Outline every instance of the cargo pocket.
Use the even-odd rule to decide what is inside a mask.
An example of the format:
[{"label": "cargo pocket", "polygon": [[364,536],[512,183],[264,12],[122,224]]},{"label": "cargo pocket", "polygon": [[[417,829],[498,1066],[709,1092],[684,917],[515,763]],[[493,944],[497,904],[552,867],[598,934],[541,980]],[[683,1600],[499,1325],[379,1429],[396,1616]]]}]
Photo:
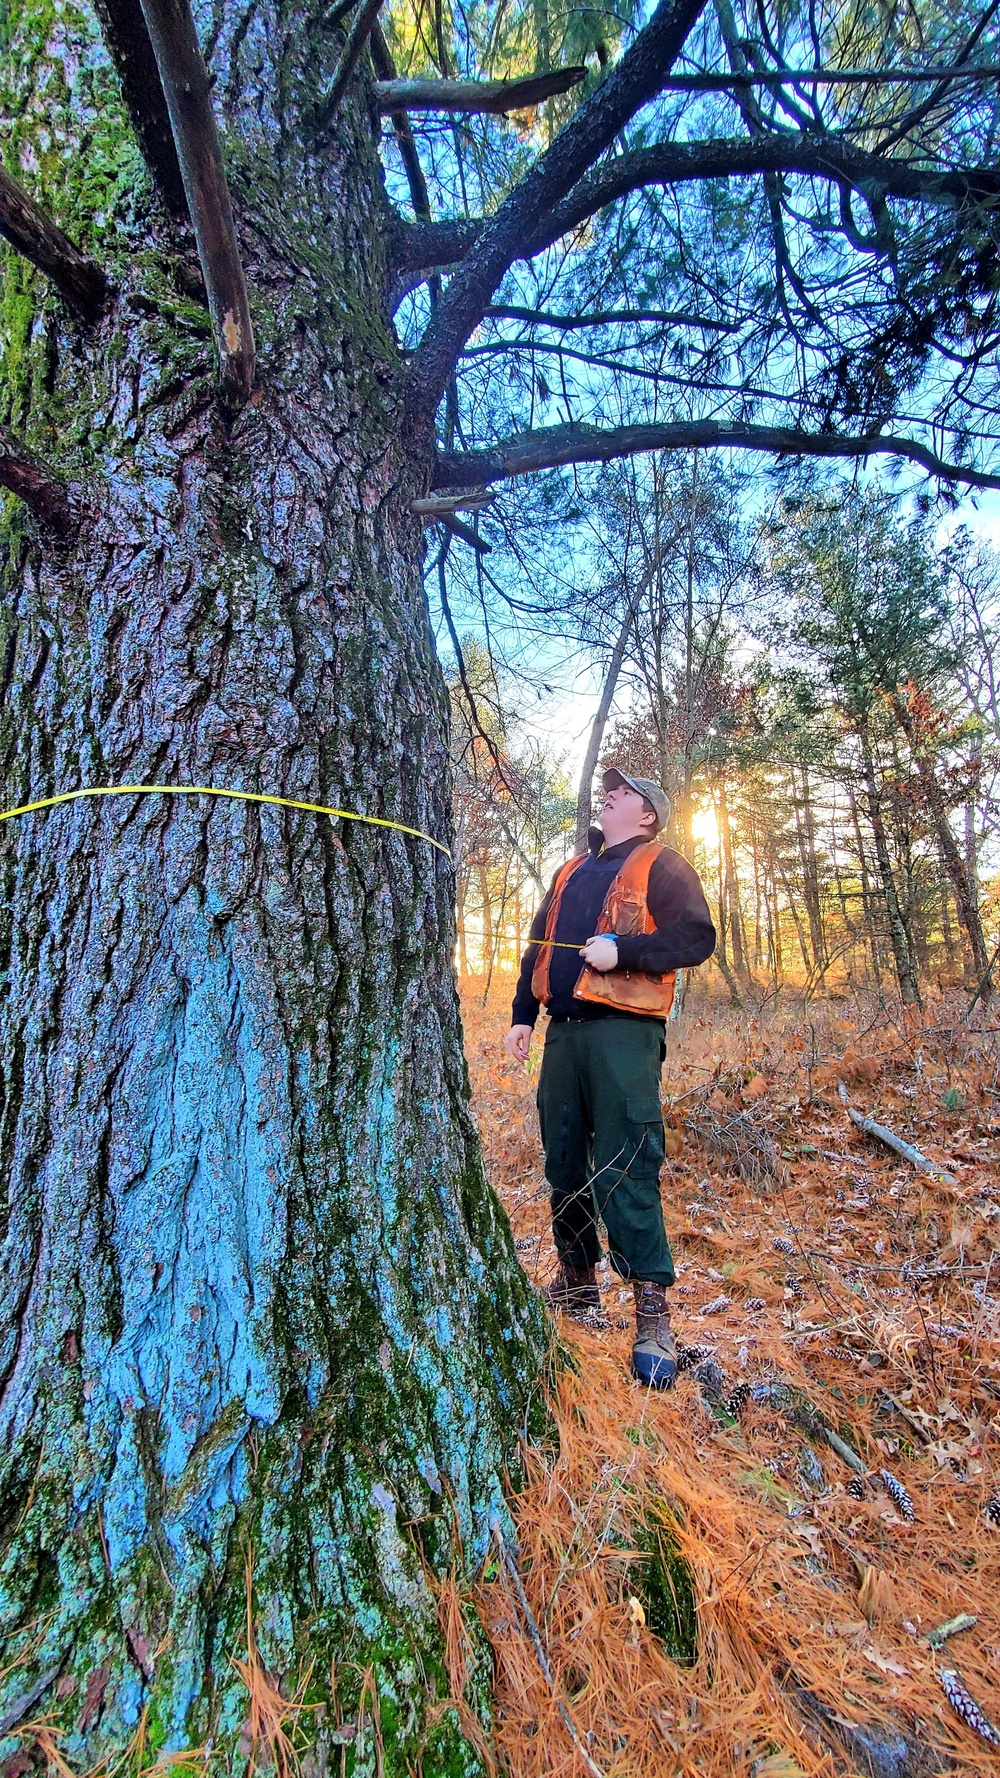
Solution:
[{"label": "cargo pocket", "polygon": [[630,1099],[626,1101],[626,1119],[635,1130],[636,1148],[634,1160],[629,1170],[636,1175],[647,1169],[658,1174],[665,1157],[662,1110],[658,1097]]}]

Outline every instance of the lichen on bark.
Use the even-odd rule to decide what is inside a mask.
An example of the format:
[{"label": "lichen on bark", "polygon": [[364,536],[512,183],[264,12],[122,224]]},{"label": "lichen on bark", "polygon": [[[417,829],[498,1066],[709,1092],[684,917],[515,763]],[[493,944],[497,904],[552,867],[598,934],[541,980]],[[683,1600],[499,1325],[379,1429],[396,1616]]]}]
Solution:
[{"label": "lichen on bark", "polygon": [[[289,1692],[311,1670],[303,1723],[321,1755],[336,1709],[350,1715],[370,1667],[378,1687],[386,1772],[475,1772],[480,1764],[454,1713],[428,1714],[449,1689],[430,1580],[450,1567],[475,1567],[534,1405],[545,1325],[484,1176],[470,1112],[454,983],[452,875],[443,854],[394,832],[243,803],[125,797],[69,805],[0,829],[0,1548],[0,1719],[46,1712],[64,1733],[63,1753],[79,1767],[126,1744],[141,1721],[153,1750],[209,1745],[234,1771],[247,1761],[247,1691],[231,1659],[246,1657],[246,1559],[253,1556],[253,1630],[266,1671]],[[88,7],[24,0],[6,18],[5,108],[22,107],[11,169],[110,270],[115,298],[96,328],[84,328],[12,254],[1,263],[6,397],[27,436],[69,476],[83,521],[71,545],[44,545],[17,511],[4,508],[0,776],[5,806],[84,785],[153,782],[220,785],[378,813],[448,839],[447,711],[420,581],[420,530],[407,505],[429,479],[424,444],[400,434],[405,371],[384,306],[388,218],[363,70],[329,134],[313,139],[306,123],[341,43],[306,7],[218,0],[197,18],[211,60],[258,333],[259,389],[233,426],[218,413],[193,241],[164,211],[140,162]],[[351,1753],[358,1773],[376,1769],[371,1737]],[[28,85],[55,95],[49,119],[26,100]],[[486,1708],[482,1665],[470,1701]]]}]

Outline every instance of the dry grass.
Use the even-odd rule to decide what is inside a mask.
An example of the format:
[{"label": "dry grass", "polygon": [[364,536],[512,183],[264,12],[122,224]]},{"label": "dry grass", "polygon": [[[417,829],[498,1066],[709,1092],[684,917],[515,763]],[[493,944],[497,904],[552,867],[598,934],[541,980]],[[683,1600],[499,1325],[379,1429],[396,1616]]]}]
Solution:
[{"label": "dry grass", "polygon": [[[848,1722],[898,1721],[963,1774],[1000,1773],[1000,1757],[957,1718],[941,1691],[939,1667],[956,1665],[974,1698],[1000,1721],[1000,1537],[983,1512],[1000,1481],[1000,1200],[994,1163],[1000,1124],[1000,1050],[994,1030],[965,1028],[959,1001],[904,1020],[858,1003],[772,1005],[760,1016],[734,1014],[699,986],[665,1068],[668,1143],[663,1202],[679,1268],[673,1313],[682,1342],[712,1343],[729,1384],[781,1378],[793,1384],[858,1451],[870,1476],[862,1501],[846,1493],[850,1470],[792,1408],[750,1403],[737,1425],[707,1402],[689,1375],[663,1398],[638,1389],[629,1378],[628,1300],[612,1276],[606,1280],[607,1333],[561,1328],[580,1368],[562,1373],[555,1398],[559,1455],[529,1453],[530,1484],[515,1503],[521,1574],[556,1685],[546,1683],[523,1610],[500,1564],[489,1570],[477,1597],[495,1653],[499,1754],[513,1778],[576,1778],[594,1764],[609,1778],[678,1774],[824,1775],[856,1768],[814,1735],[798,1704],[804,1690]],[[555,1269],[534,1112],[535,1051],[530,1076],[499,1051],[510,1002],[507,982],[484,1004],[475,993],[465,995],[467,1045],[490,1174],[505,1201],[526,1267],[542,1283]],[[698,1651],[693,1666],[678,1665],[642,1620],[649,1531],[673,1518],[697,1599]],[[836,1095],[843,1078],[857,1107],[891,1126],[958,1178],[952,1187],[917,1172],[852,1128]],[[773,1153],[773,1169],[750,1166],[714,1130],[745,1132],[759,1132],[753,1154]],[[936,1654],[926,1633],[963,1611],[977,1623]],[[915,1521],[907,1524],[877,1477],[884,1468],[914,1497]],[[568,1707],[588,1758],[580,1758],[558,1710]],[[707,1319],[698,1312],[723,1295],[731,1305]]]},{"label": "dry grass", "polygon": [[250,1778],[260,1763],[274,1770],[277,1778],[298,1778],[300,1762],[295,1740],[296,1727],[303,1712],[312,1708],[303,1702],[313,1670],[311,1665],[300,1679],[293,1698],[285,1698],[265,1667],[258,1648],[253,1616],[253,1553],[248,1544],[245,1561],[247,1655],[245,1660],[232,1658],[230,1663],[245,1685],[247,1693],[247,1716],[243,1731],[240,1750],[247,1759],[246,1772]]}]

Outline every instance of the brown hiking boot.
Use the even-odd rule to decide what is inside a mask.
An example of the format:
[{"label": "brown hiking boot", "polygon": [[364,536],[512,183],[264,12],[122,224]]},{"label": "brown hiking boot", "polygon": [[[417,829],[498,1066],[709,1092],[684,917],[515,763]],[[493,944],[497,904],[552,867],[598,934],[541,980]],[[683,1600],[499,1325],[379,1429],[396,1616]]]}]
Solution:
[{"label": "brown hiking boot", "polygon": [[541,1294],[550,1314],[564,1313],[573,1319],[585,1321],[600,1313],[600,1293],[596,1281],[596,1269],[592,1267],[579,1270],[560,1262],[560,1269],[555,1279],[542,1290]]},{"label": "brown hiking boot", "polygon": [[636,1309],[636,1338],[632,1352],[632,1371],[636,1379],[650,1387],[665,1389],[672,1386],[677,1372],[677,1345],[671,1326],[665,1287],[648,1281],[633,1283]]}]

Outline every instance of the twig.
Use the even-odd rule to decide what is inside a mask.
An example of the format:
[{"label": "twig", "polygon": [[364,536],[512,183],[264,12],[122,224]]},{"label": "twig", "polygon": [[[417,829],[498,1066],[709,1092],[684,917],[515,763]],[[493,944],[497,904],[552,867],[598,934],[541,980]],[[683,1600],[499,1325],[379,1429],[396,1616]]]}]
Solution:
[{"label": "twig", "polygon": [[65,1659],[65,1655],[60,1663],[42,1673],[25,1692],[16,1698],[10,1708],[0,1720],[0,1736],[6,1736],[27,1714],[30,1709],[36,1704],[60,1673]]},{"label": "twig", "polygon": [[920,1170],[945,1183],[955,1185],[959,1183],[955,1177],[931,1161],[918,1150],[886,1127],[856,1111],[850,1104],[847,1090],[842,1080],[838,1085],[839,1095],[852,1122],[864,1132],[880,1140],[901,1157]]},{"label": "twig", "polygon": [[540,1667],[565,1726],[579,1754],[593,1778],[606,1778],[601,1769],[591,1758],[584,1745],[580,1732],[563,1700],[558,1697],[552,1672],[541,1638],[540,1632],[525,1592],[518,1567],[499,1523],[494,1518],[493,1527],[503,1563],[513,1583],[524,1616]]},{"label": "twig", "polygon": [[960,1613],[929,1632],[926,1640],[933,1649],[940,1649],[948,1638],[952,1636],[974,1628],[978,1620],[975,1616],[968,1613]]}]

